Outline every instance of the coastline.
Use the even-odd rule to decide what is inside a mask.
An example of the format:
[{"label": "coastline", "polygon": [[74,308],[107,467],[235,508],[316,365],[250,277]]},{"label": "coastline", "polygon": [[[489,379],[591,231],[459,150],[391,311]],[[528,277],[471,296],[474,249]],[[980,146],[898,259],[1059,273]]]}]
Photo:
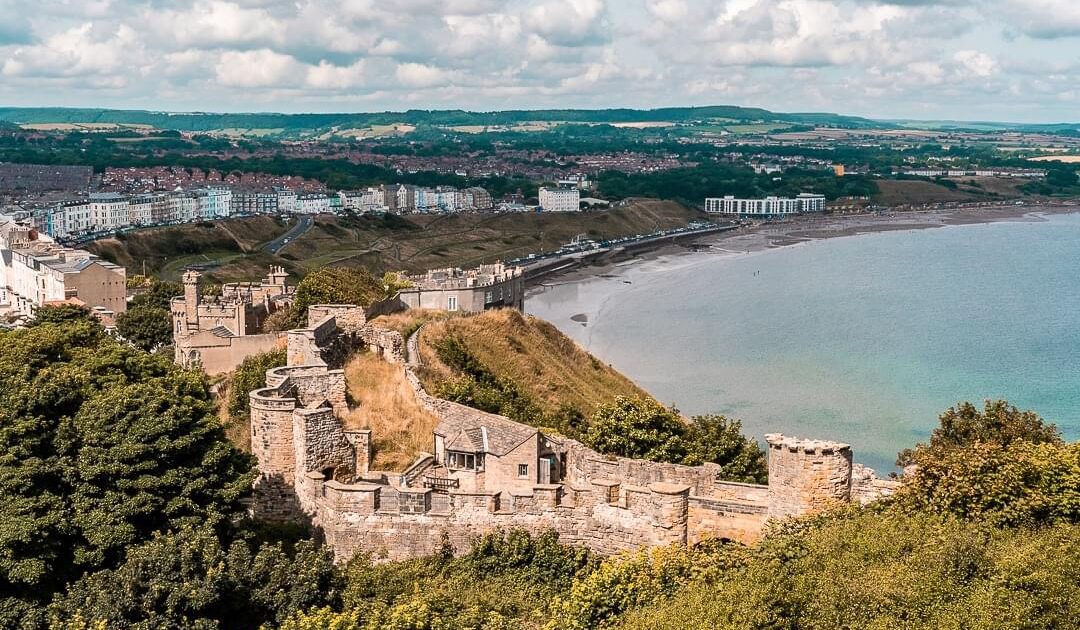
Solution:
[{"label": "coastline", "polygon": [[722,255],[748,254],[815,241],[894,231],[904,231],[1016,221],[1031,222],[1043,221],[1045,215],[1080,213],[1080,205],[1048,205],[998,206],[991,207],[898,211],[854,214],[806,216],[780,222],[752,224],[732,231],[705,235],[674,242],[662,242],[653,247],[643,247],[632,252],[606,256],[558,269],[544,275],[527,287],[527,297],[542,292],[548,287],[610,273],[615,269],[639,262],[646,262],[690,252],[712,251]]}]

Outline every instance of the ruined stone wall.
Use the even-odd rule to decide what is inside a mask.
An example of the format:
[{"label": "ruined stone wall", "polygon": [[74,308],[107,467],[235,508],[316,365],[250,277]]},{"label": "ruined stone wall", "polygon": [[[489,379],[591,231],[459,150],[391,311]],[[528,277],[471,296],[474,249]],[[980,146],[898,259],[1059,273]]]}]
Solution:
[{"label": "ruined stone wall", "polygon": [[655,483],[647,488],[631,487],[616,493],[616,501],[610,501],[607,489],[582,488],[563,494],[561,486],[537,486],[531,494],[450,494],[438,507],[430,490],[402,494],[387,502],[383,495],[392,493],[392,489],[374,484],[342,484],[317,480],[313,489],[318,498],[316,524],[320,527],[339,560],[348,559],[361,549],[388,560],[404,559],[434,553],[444,532],[458,552],[467,551],[476,536],[502,529],[520,528],[537,533],[553,528],[565,543],[585,546],[599,553],[610,554],[623,550],[687,541],[688,487]]},{"label": "ruined stone wall", "polygon": [[895,493],[900,485],[900,481],[893,479],[882,479],[878,477],[875,471],[861,464],[852,465],[851,501],[857,501],[863,505]]},{"label": "ruined stone wall", "polygon": [[[845,444],[768,435],[770,486],[719,481],[719,465],[693,467],[604,456],[572,440],[562,439],[555,450],[562,453],[560,484],[536,484],[538,444],[529,444],[520,460],[530,465],[528,479],[517,478],[517,459],[508,458],[509,466],[493,472],[482,488],[461,488],[448,494],[398,484],[402,476],[367,471],[371,433],[345,431],[340,420],[347,410],[344,373],[312,359],[324,357],[325,346],[340,336],[337,317],[352,315],[331,306],[315,314],[322,318],[311,328],[296,332],[298,364],[292,364],[294,335],[290,333],[290,366],[267,371],[267,388],[252,393],[252,443],[262,471],[256,486],[256,514],[278,519],[306,515],[320,528],[340,561],[363,549],[383,558],[400,559],[433,553],[444,531],[458,551],[466,551],[473,537],[498,529],[520,527],[533,532],[554,528],[564,543],[582,545],[600,553],[714,537],[753,542],[768,519],[807,513],[838,501],[869,501],[887,491],[890,483],[856,467],[854,482],[850,448]],[[491,415],[426,393],[410,364],[402,367],[421,405],[445,422],[483,424]],[[395,363],[406,361],[401,335],[379,330],[354,317],[352,333]]]},{"label": "ruined stone wall", "polygon": [[688,484],[696,495],[711,495],[716,484],[720,469],[718,465],[709,463],[699,466],[691,466],[603,455],[574,440],[565,439],[563,443],[566,453],[566,463],[565,478],[575,483],[588,483],[593,480],[607,478],[624,480],[629,483],[641,485],[657,482]]}]

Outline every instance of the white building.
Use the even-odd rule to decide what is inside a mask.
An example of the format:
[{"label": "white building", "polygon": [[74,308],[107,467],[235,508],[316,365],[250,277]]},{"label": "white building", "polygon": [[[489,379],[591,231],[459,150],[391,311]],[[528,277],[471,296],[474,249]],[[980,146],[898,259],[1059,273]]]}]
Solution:
[{"label": "white building", "polygon": [[539,190],[539,204],[543,211],[548,212],[576,212],[580,211],[580,190],[575,187],[571,188],[559,187],[555,188],[547,187],[541,187]]},{"label": "white building", "polygon": [[0,313],[30,317],[36,309],[42,305],[77,300],[93,309],[110,314],[118,314],[126,311],[126,274],[124,269],[81,250],[62,247],[32,227],[6,216],[0,216]]},{"label": "white building", "polygon": [[331,201],[330,197],[324,194],[312,194],[308,195],[303,195],[296,198],[295,212],[301,214],[325,214],[331,212]]},{"label": "white building", "polygon": [[298,196],[296,192],[289,189],[280,188],[276,189],[277,203],[277,211],[281,213],[292,213],[297,211],[297,204]]},{"label": "white building", "polygon": [[128,199],[117,193],[91,193],[90,198],[91,222],[93,231],[101,231],[114,230],[128,225]]},{"label": "white building", "polygon": [[745,199],[728,196],[720,198],[706,198],[705,203],[705,209],[706,213],[745,217],[773,217],[823,211],[825,207],[825,197],[821,195],[803,193],[794,198],[784,198],[769,196],[762,199]]}]

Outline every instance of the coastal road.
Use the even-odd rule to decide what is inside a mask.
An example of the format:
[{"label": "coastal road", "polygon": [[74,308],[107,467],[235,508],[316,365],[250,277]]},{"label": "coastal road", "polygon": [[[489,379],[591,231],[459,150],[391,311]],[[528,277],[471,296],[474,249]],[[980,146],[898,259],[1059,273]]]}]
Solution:
[{"label": "coastal road", "polygon": [[314,223],[313,217],[306,215],[300,215],[298,224],[291,229],[286,233],[267,243],[262,248],[265,252],[275,255],[289,243],[298,238],[310,230]]}]

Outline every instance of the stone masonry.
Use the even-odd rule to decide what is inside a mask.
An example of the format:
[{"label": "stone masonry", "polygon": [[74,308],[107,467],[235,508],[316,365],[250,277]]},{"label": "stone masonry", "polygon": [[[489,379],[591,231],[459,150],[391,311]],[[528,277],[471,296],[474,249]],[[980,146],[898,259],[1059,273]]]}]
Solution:
[{"label": "stone masonry", "polygon": [[[267,371],[267,387],[251,393],[251,438],[260,473],[255,485],[254,514],[271,520],[308,522],[320,529],[339,560],[346,560],[362,548],[384,559],[403,559],[433,553],[444,533],[458,551],[466,551],[474,537],[497,529],[522,528],[536,533],[553,528],[565,543],[582,545],[601,553],[716,537],[748,542],[756,540],[767,520],[812,512],[835,502],[869,501],[893,491],[896,483],[879,479],[868,469],[853,464],[849,445],[768,434],[770,485],[741,484],[719,480],[719,467],[711,464],[695,467],[604,456],[575,441],[555,436],[427,394],[419,383],[401,334],[372,327],[356,306],[312,306],[308,328],[289,332],[288,366]],[[348,351],[364,347],[402,368],[420,403],[441,420],[440,426],[474,427],[487,445],[489,427],[504,428],[508,422],[536,435],[559,478],[557,483],[507,483],[498,487],[458,484],[435,455],[423,454],[404,474],[370,470],[371,431],[346,431],[341,419],[349,412],[343,366]],[[490,483],[498,485],[503,477],[495,476]]]}]

